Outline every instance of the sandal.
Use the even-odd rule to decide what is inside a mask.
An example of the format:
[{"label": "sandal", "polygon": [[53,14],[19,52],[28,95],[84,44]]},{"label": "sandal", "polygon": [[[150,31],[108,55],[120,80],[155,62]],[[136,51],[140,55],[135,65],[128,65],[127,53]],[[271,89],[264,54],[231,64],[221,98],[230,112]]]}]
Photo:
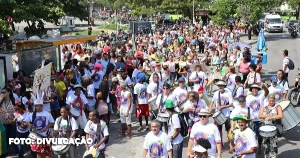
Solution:
[{"label": "sandal", "polygon": [[144,128],[140,127],[136,130],[139,132],[143,130],[143,129]]},{"label": "sandal", "polygon": [[131,138],[131,136],[127,136],[127,139],[130,140]]}]

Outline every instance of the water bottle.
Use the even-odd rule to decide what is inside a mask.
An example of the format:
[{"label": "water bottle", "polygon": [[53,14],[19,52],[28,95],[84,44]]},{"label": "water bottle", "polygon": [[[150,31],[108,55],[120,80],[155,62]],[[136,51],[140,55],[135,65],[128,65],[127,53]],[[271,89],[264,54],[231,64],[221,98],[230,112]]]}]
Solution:
[{"label": "water bottle", "polygon": [[267,52],[265,51],[261,52],[263,53],[262,62],[262,64],[267,64]]}]

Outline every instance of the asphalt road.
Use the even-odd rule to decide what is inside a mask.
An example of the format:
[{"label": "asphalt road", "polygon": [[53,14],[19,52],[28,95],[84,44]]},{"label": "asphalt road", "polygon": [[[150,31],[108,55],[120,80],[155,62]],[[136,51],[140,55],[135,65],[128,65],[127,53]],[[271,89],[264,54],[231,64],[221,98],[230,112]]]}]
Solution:
[{"label": "asphalt road", "polygon": [[[282,65],[283,57],[282,52],[284,49],[288,49],[290,58],[295,62],[295,69],[289,73],[289,80],[290,86],[293,82],[293,81],[297,74],[298,62],[300,58],[300,38],[292,39],[290,35],[286,31],[282,33],[266,33],[266,37],[268,49],[268,61],[266,65],[263,65],[263,78],[267,79],[276,74],[277,69],[282,69]],[[109,144],[105,153],[107,158],[142,158],[144,138],[148,131],[143,131],[139,133],[135,131],[138,127],[137,119],[133,119],[133,138],[129,140],[120,137],[120,133],[118,131],[120,128],[120,123],[118,123],[118,118],[114,117],[111,121],[110,132],[110,139]],[[278,143],[279,151],[278,158],[300,158],[300,127],[299,125],[284,134],[284,137],[280,138]],[[84,148],[79,146],[76,150],[76,158],[81,158],[84,152]],[[225,147],[222,153],[222,158],[231,158],[233,155],[228,153],[228,147]],[[186,157],[187,143],[187,139],[186,137],[184,145],[183,157]],[[246,42],[253,42],[255,40],[249,41],[244,37],[241,39]],[[263,154],[259,154],[256,158],[263,158]],[[255,49],[256,45],[257,44],[253,44],[251,49]],[[296,107],[297,111],[300,112],[300,107]],[[223,135],[224,140],[228,139]],[[31,156],[27,156],[28,158]]]}]

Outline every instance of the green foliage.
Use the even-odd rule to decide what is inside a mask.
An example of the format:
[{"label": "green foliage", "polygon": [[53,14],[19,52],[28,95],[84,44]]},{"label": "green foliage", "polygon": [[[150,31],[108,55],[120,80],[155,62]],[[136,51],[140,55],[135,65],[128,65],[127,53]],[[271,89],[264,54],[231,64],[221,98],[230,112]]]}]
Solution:
[{"label": "green foliage", "polygon": [[212,8],[212,10],[214,14],[214,16],[212,16],[212,19],[213,23],[218,24],[222,24],[222,25],[227,23],[228,18],[232,18],[237,11],[238,5],[238,4],[237,0],[216,0],[213,5]]},{"label": "green foliage", "polygon": [[8,24],[6,20],[0,20],[0,33],[8,34],[12,34],[13,32],[9,27],[8,29]]}]

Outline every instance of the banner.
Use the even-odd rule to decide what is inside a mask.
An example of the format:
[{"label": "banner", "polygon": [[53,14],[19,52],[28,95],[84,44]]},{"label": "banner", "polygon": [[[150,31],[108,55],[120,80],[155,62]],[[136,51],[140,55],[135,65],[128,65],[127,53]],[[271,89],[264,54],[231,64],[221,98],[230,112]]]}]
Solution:
[{"label": "banner", "polygon": [[50,86],[51,74],[52,67],[52,63],[49,63],[49,64],[35,71],[33,85],[33,94],[37,94],[37,93],[45,90]]}]

